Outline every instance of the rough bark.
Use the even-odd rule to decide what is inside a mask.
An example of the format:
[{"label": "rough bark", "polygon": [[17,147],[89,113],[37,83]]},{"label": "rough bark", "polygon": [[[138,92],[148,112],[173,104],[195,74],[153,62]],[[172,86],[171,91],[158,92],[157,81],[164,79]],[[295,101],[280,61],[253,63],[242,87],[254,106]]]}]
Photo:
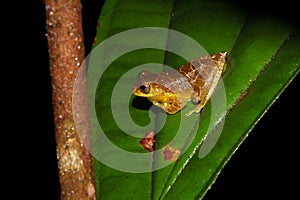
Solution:
[{"label": "rough bark", "polygon": [[[85,54],[84,49],[82,25],[81,6],[80,0],[45,0],[46,12],[46,20],[47,32],[48,48],[50,60],[50,69],[52,80],[52,87],[54,114],[57,148],[57,153],[59,172],[59,176],[61,191],[61,199],[84,200],[96,199],[93,166],[93,160],[91,155],[81,140],[78,133],[78,129],[76,129],[73,117],[72,100],[74,85],[77,73],[84,59]],[[85,119],[81,119],[82,123],[81,129],[87,134],[89,133],[88,114]],[[84,110],[87,111],[87,102],[83,91],[74,91],[81,94],[80,98],[82,99],[81,103]],[[81,89],[85,90],[85,81],[83,78]]]}]

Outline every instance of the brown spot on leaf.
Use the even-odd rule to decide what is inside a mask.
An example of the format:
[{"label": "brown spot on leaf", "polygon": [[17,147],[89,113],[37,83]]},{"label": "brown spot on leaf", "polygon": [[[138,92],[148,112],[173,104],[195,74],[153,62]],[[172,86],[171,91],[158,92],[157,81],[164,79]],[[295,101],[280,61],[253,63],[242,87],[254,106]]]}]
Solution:
[{"label": "brown spot on leaf", "polygon": [[180,149],[175,148],[169,145],[168,145],[164,147],[162,152],[164,155],[164,160],[173,160],[171,161],[176,162],[178,159],[181,153]]},{"label": "brown spot on leaf", "polygon": [[146,150],[150,152],[154,151],[153,150],[153,148],[155,141],[155,131],[153,130],[149,131],[148,131],[140,141],[140,143],[144,148]]}]

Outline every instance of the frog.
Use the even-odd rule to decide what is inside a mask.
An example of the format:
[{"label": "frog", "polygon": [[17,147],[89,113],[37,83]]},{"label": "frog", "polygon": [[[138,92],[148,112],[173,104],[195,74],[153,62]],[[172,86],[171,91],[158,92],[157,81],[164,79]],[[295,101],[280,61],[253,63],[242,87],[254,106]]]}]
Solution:
[{"label": "frog", "polygon": [[225,70],[228,57],[228,53],[226,51],[197,57],[179,67],[177,70],[168,71],[164,71],[157,73],[153,73],[145,70],[140,72],[136,81],[133,86],[132,92],[135,96],[144,97],[146,98],[156,106],[160,108],[169,114],[175,114],[184,108],[189,100],[195,105],[193,109],[185,114],[189,116],[194,113],[200,113],[200,112],[206,104],[212,95],[221,77]]}]

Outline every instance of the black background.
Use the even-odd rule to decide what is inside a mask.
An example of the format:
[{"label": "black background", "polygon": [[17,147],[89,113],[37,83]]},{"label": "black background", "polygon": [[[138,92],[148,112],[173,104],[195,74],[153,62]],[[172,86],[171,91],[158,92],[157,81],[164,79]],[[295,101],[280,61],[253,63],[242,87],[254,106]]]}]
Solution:
[{"label": "black background", "polygon": [[[205,197],[204,200],[221,199],[247,199],[283,197],[288,200],[297,195],[296,186],[292,181],[298,181],[299,169],[297,162],[299,157],[297,153],[299,128],[299,87],[300,79],[299,74],[259,122],[248,137],[233,156]],[[22,94],[23,104],[18,109],[21,115],[19,120],[26,122],[22,126],[22,130],[26,129],[26,143],[18,151],[26,161],[18,160],[17,180],[15,182],[20,187],[26,188],[21,196],[26,198],[37,199],[59,199],[59,183],[57,173],[57,165],[55,143],[55,137],[51,99],[51,81],[49,73],[49,67],[47,47],[47,42],[45,36],[45,11],[42,2],[32,3],[31,11],[25,17],[28,35],[26,39],[30,50],[29,54],[25,61],[28,65],[26,70],[20,68],[20,73],[24,71],[28,74],[20,84],[19,88],[26,89],[26,93]],[[83,0],[84,29],[86,48],[88,50],[96,30],[95,24],[100,10],[101,1],[94,0],[88,2]],[[260,1],[253,1],[240,5],[245,9],[266,10],[275,15],[280,15],[288,20],[296,21],[294,6],[275,6],[275,9],[269,9],[269,6],[261,6]]]}]

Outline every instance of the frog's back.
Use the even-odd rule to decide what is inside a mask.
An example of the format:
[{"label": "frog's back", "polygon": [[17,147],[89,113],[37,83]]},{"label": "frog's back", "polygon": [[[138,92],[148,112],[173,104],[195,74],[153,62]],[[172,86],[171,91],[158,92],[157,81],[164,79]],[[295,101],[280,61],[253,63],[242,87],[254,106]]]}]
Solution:
[{"label": "frog's back", "polygon": [[223,71],[224,71],[226,60],[226,52],[219,53],[200,57],[192,60],[188,63],[185,64],[177,70],[186,77],[190,83],[193,89],[198,96],[198,100],[200,101],[204,99],[208,99],[217,83],[220,78]]}]

